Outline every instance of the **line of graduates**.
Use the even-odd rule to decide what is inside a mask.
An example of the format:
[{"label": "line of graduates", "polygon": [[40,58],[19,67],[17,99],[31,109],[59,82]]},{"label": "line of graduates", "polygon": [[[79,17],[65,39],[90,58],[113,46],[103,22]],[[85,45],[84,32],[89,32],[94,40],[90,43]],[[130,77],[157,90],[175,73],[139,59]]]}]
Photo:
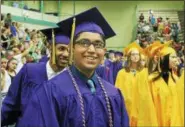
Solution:
[{"label": "line of graduates", "polygon": [[[135,42],[127,46],[124,50],[124,54],[128,59],[123,69],[123,63],[119,61],[104,60],[104,56],[106,51],[106,40],[114,36],[115,33],[96,7],[95,7],[58,23],[59,28],[47,29],[41,31],[48,37],[50,56],[44,56],[40,63],[30,63],[25,65],[15,78],[2,104],[1,115],[2,126],[10,125],[16,123],[16,127],[87,127],[104,127],[151,126],[184,126],[184,79],[183,70],[181,76],[175,73],[177,65],[176,58],[176,51],[169,46],[170,42],[163,44],[159,42],[155,42],[144,50]],[[146,60],[150,63],[148,68],[145,66]],[[121,57],[123,53],[117,53],[117,56]],[[68,66],[68,60],[71,64]]]},{"label": "line of graduates", "polygon": [[[124,98],[119,89],[115,88],[114,84],[112,84],[101,78],[96,70],[102,61],[106,51],[106,40],[111,37],[115,36],[115,33],[103,16],[96,7],[95,7],[58,23],[59,28],[57,28],[42,30],[43,33],[48,36],[48,40],[49,44],[48,47],[50,51],[50,57],[46,56],[41,60],[45,62],[26,64],[17,75],[13,81],[7,94],[2,104],[1,115],[1,125],[4,126],[14,124],[18,127],[97,127],[122,127],[129,126],[129,121],[124,102]],[[67,65],[68,61],[70,62],[69,66]],[[70,54],[70,57],[66,57]]]},{"label": "line of graduates", "polygon": [[117,75],[118,71],[122,69],[123,68],[125,63],[126,63],[123,59],[123,53],[119,51],[110,50],[108,51],[107,51],[105,55],[105,59],[103,60],[101,65],[98,66],[97,71],[99,75],[103,75],[101,77],[112,84],[115,84],[115,82]]},{"label": "line of graduates", "polygon": [[[116,80],[116,87],[120,89],[125,99],[125,103],[126,107],[129,117],[130,122],[129,125],[132,126],[165,126],[163,127],[170,126],[184,126],[184,72],[182,68],[181,76],[176,73],[178,65],[177,56],[176,51],[170,47],[170,41],[162,44],[161,42],[155,40],[148,48],[143,49],[135,42],[132,43],[125,48],[124,52],[127,57],[127,64],[125,68],[121,69],[118,73]],[[144,57],[149,64],[149,68],[144,68],[141,66],[142,60]]]}]

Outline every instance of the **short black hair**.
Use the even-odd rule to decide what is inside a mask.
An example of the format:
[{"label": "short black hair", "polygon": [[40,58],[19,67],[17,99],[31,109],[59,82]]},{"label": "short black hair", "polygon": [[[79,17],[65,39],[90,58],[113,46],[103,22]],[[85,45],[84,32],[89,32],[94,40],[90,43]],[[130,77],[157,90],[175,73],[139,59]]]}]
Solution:
[{"label": "short black hair", "polygon": [[[84,33],[82,32],[79,33],[75,36],[74,37],[73,43],[75,44],[76,40],[77,40],[81,33]],[[104,35],[100,34],[101,37],[104,43],[104,48],[106,45],[106,40]]]},{"label": "short black hair", "polygon": [[7,16],[10,16],[12,14],[8,13],[7,12]]},{"label": "short black hair", "polygon": [[[159,75],[155,78],[154,77],[154,81],[160,78],[161,76],[168,85],[169,73],[173,74],[172,73],[172,69],[170,69],[169,64],[169,58],[170,54],[169,54],[167,55],[162,58],[160,58],[160,65],[159,65],[161,69],[161,71]],[[176,82],[174,77],[173,76],[172,74],[172,79],[175,83]]]}]

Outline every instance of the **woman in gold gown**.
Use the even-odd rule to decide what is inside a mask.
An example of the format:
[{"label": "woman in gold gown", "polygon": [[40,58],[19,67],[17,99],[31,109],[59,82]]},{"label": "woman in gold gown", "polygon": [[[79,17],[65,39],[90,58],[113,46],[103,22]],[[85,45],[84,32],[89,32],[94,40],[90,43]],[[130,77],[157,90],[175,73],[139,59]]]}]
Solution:
[{"label": "woman in gold gown", "polygon": [[125,68],[121,69],[118,73],[116,80],[116,87],[119,88],[124,96],[125,100],[126,108],[129,116],[130,126],[157,126],[157,118],[156,116],[153,102],[147,79],[148,79],[148,74],[147,69],[143,69],[141,65],[140,58],[140,54],[142,50],[138,44],[134,42],[133,42],[125,48],[124,52],[127,56],[127,64]]},{"label": "woman in gold gown", "polygon": [[149,85],[151,89],[151,92],[155,108],[157,116],[158,126],[183,126],[181,121],[180,118],[180,113],[179,102],[177,94],[176,83],[178,79],[178,77],[172,73],[172,68],[176,67],[176,63],[177,57],[175,50],[173,48],[166,46],[165,46],[159,51],[158,56],[159,54],[159,60],[157,66],[153,72],[149,75]]}]

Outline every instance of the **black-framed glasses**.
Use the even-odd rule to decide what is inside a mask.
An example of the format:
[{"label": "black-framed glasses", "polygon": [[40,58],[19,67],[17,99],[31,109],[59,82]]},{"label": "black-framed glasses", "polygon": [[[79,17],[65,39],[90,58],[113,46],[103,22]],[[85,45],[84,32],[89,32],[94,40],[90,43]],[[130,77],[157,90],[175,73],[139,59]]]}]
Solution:
[{"label": "black-framed glasses", "polygon": [[132,56],[139,56],[139,53],[131,53]]},{"label": "black-framed glasses", "polygon": [[103,49],[105,46],[105,42],[100,41],[96,41],[92,42],[90,40],[86,39],[82,39],[82,40],[77,41],[73,44],[77,44],[83,47],[87,48],[91,45],[93,45],[95,49]]}]

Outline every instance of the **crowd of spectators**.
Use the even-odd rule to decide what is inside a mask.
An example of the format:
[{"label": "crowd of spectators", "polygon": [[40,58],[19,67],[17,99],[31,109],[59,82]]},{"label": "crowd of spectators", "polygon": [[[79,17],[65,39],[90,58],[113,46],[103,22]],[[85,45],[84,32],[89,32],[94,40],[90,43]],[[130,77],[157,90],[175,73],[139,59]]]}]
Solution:
[{"label": "crowd of spectators", "polygon": [[154,12],[151,10],[150,9],[147,18],[148,16],[147,20],[142,12],[140,15],[138,21],[137,31],[136,42],[140,44],[141,47],[145,48],[149,45],[155,41],[159,41],[163,43],[168,41],[171,40],[172,40],[172,47],[176,50],[179,57],[180,60],[181,58],[181,61],[184,61],[184,40],[178,37],[181,31],[181,27],[180,22],[171,22],[170,17],[161,17],[163,16],[156,17]]},{"label": "crowd of spectators", "polygon": [[38,62],[41,57],[46,54],[46,48],[43,34],[40,31],[33,29],[24,28],[24,24],[12,21],[12,17],[10,13],[4,15],[1,14],[1,43],[0,47],[1,57],[1,64],[3,64],[3,66],[1,66],[1,79],[4,79],[8,77],[12,80],[14,76],[18,73],[24,64],[30,62]]}]

